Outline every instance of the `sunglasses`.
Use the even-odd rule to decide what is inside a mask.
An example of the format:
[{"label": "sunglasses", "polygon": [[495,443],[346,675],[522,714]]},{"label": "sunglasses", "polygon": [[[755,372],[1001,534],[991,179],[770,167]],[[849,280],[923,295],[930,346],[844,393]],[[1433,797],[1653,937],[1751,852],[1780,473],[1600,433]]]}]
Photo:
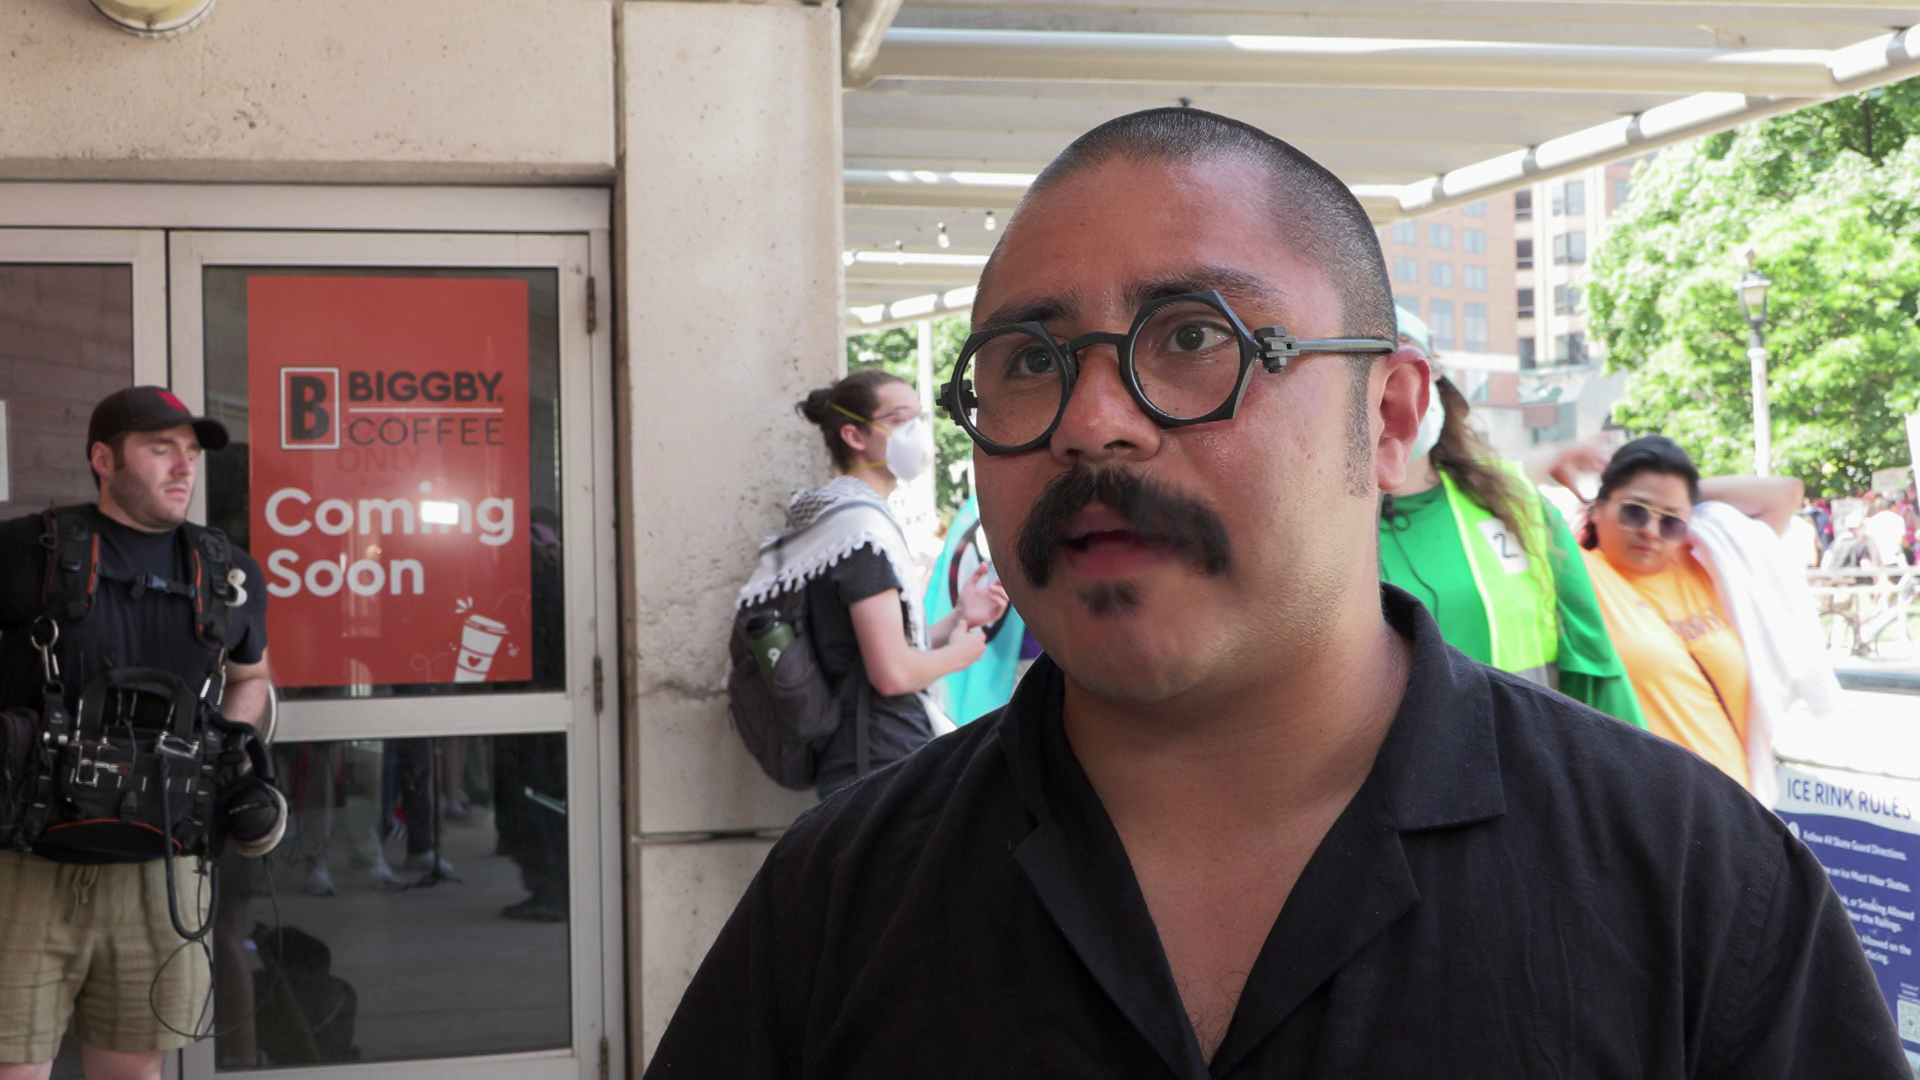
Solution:
[{"label": "sunglasses", "polygon": [[1658,532],[1661,539],[1670,542],[1678,542],[1687,538],[1690,529],[1687,520],[1681,517],[1639,502],[1622,500],[1619,504],[1616,513],[1616,519],[1623,528],[1632,531],[1642,531],[1653,519],[1658,518]]}]

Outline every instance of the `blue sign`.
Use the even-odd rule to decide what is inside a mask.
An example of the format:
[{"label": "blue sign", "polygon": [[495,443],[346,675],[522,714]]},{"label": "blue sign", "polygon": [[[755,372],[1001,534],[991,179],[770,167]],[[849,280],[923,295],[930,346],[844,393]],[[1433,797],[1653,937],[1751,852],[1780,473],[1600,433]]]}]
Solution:
[{"label": "blue sign", "polygon": [[1916,913],[1920,911],[1920,813],[1920,783],[1833,769],[1783,764],[1779,770],[1780,791],[1776,811],[1821,862],[1853,923],[1896,1021],[1910,1062],[1920,1068],[1920,932],[1916,932]]}]

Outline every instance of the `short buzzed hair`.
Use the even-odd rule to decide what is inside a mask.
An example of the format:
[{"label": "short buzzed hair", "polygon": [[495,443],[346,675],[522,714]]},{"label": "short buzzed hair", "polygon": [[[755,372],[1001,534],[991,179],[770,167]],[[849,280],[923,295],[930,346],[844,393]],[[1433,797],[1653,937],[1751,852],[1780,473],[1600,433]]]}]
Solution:
[{"label": "short buzzed hair", "polygon": [[[1328,275],[1342,296],[1342,335],[1396,340],[1396,311],[1384,260],[1373,223],[1347,185],[1318,163],[1288,143],[1242,121],[1191,107],[1163,107],[1128,114],[1105,122],[1077,138],[1039,174],[1022,199],[1023,204],[1072,175],[1119,157],[1134,161],[1190,162],[1226,157],[1243,159],[1267,172],[1269,199],[1277,233],[1289,247]],[[1374,356],[1355,357],[1361,365],[1370,364]],[[981,279],[992,273],[991,257]]]}]

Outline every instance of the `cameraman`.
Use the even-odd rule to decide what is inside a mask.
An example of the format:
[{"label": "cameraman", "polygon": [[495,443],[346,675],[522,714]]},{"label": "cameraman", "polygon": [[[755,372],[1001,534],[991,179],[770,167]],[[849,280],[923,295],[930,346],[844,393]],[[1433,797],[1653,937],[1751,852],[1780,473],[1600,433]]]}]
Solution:
[{"label": "cameraman", "polygon": [[[166,670],[215,703],[226,719],[257,725],[272,695],[266,653],[266,592],[256,561],[231,547],[229,587],[195,578],[205,573],[186,521],[202,452],[224,449],[229,435],[219,421],[194,417],[179,399],[164,389],[142,386],[119,391],[98,403],[91,417],[86,453],[98,483],[98,502],[79,511],[96,541],[91,606],[80,619],[60,618],[54,651],[70,711],[88,682],[110,670],[139,667]],[[88,1080],[159,1080],[164,1052],[186,1044],[179,1033],[201,1025],[210,979],[204,949],[184,943],[169,915],[168,859],[82,853],[41,842],[32,853],[0,850],[0,1080],[44,1080],[72,1017]],[[35,514],[0,523],[0,709],[37,702],[46,677],[30,636],[54,595],[45,516]],[[184,858],[173,862],[180,916],[192,924],[204,923],[209,902],[205,880]],[[196,604],[228,604],[224,654],[198,633]]]}]

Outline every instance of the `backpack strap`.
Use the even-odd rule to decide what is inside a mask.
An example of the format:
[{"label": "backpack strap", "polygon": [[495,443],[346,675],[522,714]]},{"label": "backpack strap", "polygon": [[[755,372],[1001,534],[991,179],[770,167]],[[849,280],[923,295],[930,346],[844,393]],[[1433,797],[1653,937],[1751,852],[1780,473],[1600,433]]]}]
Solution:
[{"label": "backpack strap", "polygon": [[193,604],[194,608],[193,624],[195,635],[202,644],[219,651],[223,656],[229,644],[230,606],[238,601],[239,591],[230,580],[233,559],[230,542],[224,531],[187,522],[182,525],[188,539],[194,572]]},{"label": "backpack strap", "polygon": [[43,528],[41,543],[48,553],[43,583],[43,612],[46,618],[56,623],[78,622],[90,612],[98,583],[99,543],[90,506],[48,507],[42,514]]},{"label": "backpack strap", "polygon": [[43,615],[56,624],[77,622],[89,615],[101,578],[125,582],[136,599],[148,590],[185,597],[193,606],[192,631],[199,642],[223,657],[228,646],[230,629],[230,605],[240,602],[241,591],[230,581],[233,561],[231,544],[223,531],[189,522],[182,524],[193,570],[191,584],[182,584],[158,577],[133,575],[107,570],[100,563],[99,540],[90,505],[51,507],[44,512],[41,542],[48,552],[43,584]]}]

